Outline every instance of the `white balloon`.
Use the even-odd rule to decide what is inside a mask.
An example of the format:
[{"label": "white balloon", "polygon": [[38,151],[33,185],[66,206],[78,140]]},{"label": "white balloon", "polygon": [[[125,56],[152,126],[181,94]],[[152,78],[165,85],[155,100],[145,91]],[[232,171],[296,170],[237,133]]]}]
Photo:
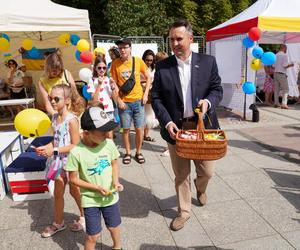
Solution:
[{"label": "white balloon", "polygon": [[92,71],[88,68],[82,68],[81,70],[80,68],[79,74],[79,78],[83,81],[87,83],[89,82],[89,80],[92,76]]}]

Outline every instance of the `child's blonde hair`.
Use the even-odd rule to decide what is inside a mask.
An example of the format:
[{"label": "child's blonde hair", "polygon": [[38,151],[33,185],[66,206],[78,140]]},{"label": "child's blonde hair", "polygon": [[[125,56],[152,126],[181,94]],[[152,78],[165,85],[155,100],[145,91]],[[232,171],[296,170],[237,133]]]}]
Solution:
[{"label": "child's blonde hair", "polygon": [[70,98],[71,101],[67,108],[69,108],[67,109],[75,114],[75,115],[80,116],[81,114],[85,109],[85,104],[82,98],[78,93],[77,90],[73,90],[73,88],[65,84],[57,84],[59,85],[55,85],[52,89],[62,89],[64,94],[64,98]]}]

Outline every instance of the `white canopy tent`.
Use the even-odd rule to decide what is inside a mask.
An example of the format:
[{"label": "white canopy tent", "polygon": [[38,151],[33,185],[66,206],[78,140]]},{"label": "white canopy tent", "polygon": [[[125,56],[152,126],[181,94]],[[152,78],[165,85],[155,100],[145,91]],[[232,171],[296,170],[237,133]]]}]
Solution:
[{"label": "white canopy tent", "polygon": [[[249,68],[249,63],[252,59],[251,50],[247,50],[242,45],[242,41],[251,27],[258,27],[262,32],[261,39],[257,42],[260,44],[270,44],[293,43],[293,52],[296,43],[300,43],[300,0],[259,0],[238,15],[223,23],[211,29],[206,33],[207,49],[208,53],[216,56],[224,86],[224,97],[222,104],[227,107],[241,109],[243,108],[243,93],[239,84],[245,80],[251,81],[255,81],[255,72]],[[288,70],[289,81],[295,81],[296,68]],[[300,54],[289,53],[290,61],[300,61]],[[294,91],[295,82],[289,82],[290,89]],[[253,96],[247,96],[247,103],[253,101]]]},{"label": "white canopy tent", "polygon": [[[0,12],[0,33],[6,33],[10,38],[10,47],[8,51],[0,51],[0,65],[1,77],[5,79],[7,70],[4,64],[5,56],[9,53],[18,63],[22,63],[22,57],[18,50],[22,45],[23,39],[31,39],[33,42],[33,46],[39,49],[48,48],[58,48],[61,50],[65,66],[72,74],[75,79],[78,79],[78,72],[80,68],[88,66],[77,61],[75,57],[76,46],[70,45],[60,45],[58,38],[63,33],[76,34],[82,39],[91,40],[91,36],[89,18],[87,10],[77,9],[61,5],[54,3],[49,0],[8,0],[0,0],[1,7]],[[29,73],[33,76],[34,83],[36,83],[41,75],[43,71],[33,71]]]}]

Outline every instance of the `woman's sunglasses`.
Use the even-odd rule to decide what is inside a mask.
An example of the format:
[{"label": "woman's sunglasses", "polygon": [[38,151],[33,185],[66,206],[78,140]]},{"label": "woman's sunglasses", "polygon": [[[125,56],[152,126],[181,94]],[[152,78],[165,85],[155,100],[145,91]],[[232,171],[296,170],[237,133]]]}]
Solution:
[{"label": "woman's sunglasses", "polygon": [[57,96],[52,98],[52,97],[49,96],[48,98],[51,103],[53,99],[57,104],[60,100],[64,99],[61,97],[57,97]]},{"label": "woman's sunglasses", "polygon": [[98,65],[97,70],[106,70],[107,67],[103,66],[105,67],[101,67],[99,66]]}]

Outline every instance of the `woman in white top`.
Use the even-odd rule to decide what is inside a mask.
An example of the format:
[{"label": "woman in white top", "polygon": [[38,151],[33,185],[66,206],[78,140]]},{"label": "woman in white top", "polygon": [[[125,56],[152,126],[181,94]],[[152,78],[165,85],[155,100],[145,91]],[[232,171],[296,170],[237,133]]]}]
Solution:
[{"label": "woman in white top", "polygon": [[[110,119],[114,120],[114,109],[113,100],[116,100],[118,95],[118,89],[113,79],[107,77],[107,65],[105,60],[102,56],[97,56],[94,63],[93,72],[93,77],[89,80],[87,92],[91,93],[92,97],[92,101],[93,105],[100,105],[109,117]],[[113,139],[113,131],[108,132],[108,138]]]},{"label": "woman in white top", "polygon": [[[155,139],[149,136],[149,132],[150,128],[154,128],[158,126],[159,124],[158,120],[155,117],[154,111],[153,110],[151,106],[151,89],[149,92],[148,102],[145,105],[145,123],[146,125],[144,129],[144,141],[155,142]],[[148,68],[148,71],[151,77],[151,85],[150,89],[152,88],[152,83],[154,78],[155,68],[155,55],[153,51],[149,49],[144,52],[144,53],[142,57],[143,61],[144,61]],[[145,81],[144,82],[141,75],[141,83],[143,87],[146,87],[142,84],[146,82]]]}]

